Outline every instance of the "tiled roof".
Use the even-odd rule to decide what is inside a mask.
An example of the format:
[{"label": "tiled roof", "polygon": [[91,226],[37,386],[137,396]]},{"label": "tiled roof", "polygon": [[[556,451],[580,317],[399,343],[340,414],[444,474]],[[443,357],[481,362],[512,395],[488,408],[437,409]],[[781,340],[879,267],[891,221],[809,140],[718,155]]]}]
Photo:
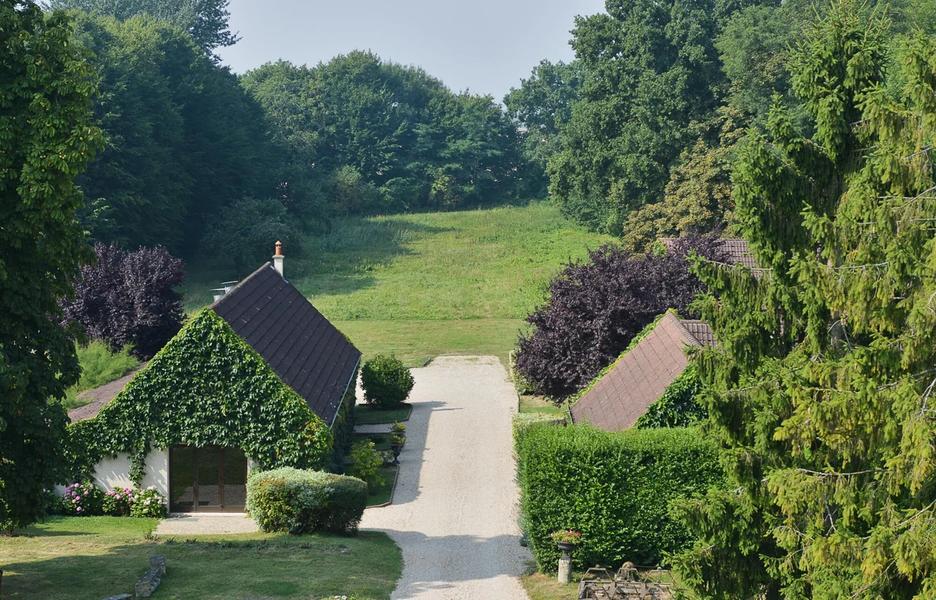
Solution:
[{"label": "tiled roof", "polygon": [[715,346],[715,338],[714,333],[707,322],[700,320],[680,320],[681,323],[687,330],[697,341],[700,345],[707,346]]},{"label": "tiled roof", "polygon": [[85,400],[89,400],[88,404],[68,411],[68,416],[71,422],[76,422],[94,418],[104,406],[110,402],[126,385],[138,371],[134,371],[121,378],[93,389],[79,393],[79,398]]},{"label": "tiled roof", "polygon": [[733,264],[739,264],[745,267],[753,270],[759,268],[747,241],[739,238],[726,238],[722,240],[722,249],[726,256],[726,262]]},{"label": "tiled roof", "polygon": [[653,329],[633,348],[621,356],[610,370],[570,408],[574,422],[587,422],[607,431],[617,431],[631,427],[664,392],[688,366],[687,347],[715,343],[710,327],[700,321],[682,321],[671,311],[664,315]]},{"label": "tiled roof", "polygon": [[342,396],[350,383],[361,356],[356,347],[336,328],[294,287],[267,263],[236,286],[213,305],[212,309],[228,323],[236,333],[258,352],[283,381],[303,397],[313,411],[327,423],[331,425],[340,406]]},{"label": "tiled roof", "polygon": [[[758,265],[747,241],[741,238],[721,238],[721,249],[724,254],[724,260],[727,264],[734,265],[741,265],[749,269],[756,271],[763,270]],[[660,238],[660,241],[668,250],[672,248],[677,238]]]}]

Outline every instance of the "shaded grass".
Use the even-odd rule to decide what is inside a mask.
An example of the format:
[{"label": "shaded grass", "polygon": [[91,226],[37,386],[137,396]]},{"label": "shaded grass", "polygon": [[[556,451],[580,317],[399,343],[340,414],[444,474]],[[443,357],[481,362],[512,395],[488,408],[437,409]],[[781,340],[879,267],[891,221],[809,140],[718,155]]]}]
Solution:
[{"label": "shaded grass", "polygon": [[145,537],[155,526],[156,520],[107,517],[58,517],[24,531],[22,537],[0,538],[0,567],[4,570],[3,585],[4,599],[44,598],[48,600],[97,599],[131,589],[135,581],[147,569],[149,555],[161,554],[167,557],[168,572],[156,595],[162,599],[317,598],[345,594],[364,599],[387,599],[403,567],[399,549],[385,534],[365,531],[354,537],[324,535],[246,534],[222,536],[199,536],[187,541],[152,541]]},{"label": "shaded grass", "polygon": [[139,365],[140,361],[129,353],[129,349],[125,348],[118,352],[111,352],[107,345],[101,341],[93,340],[86,346],[76,345],[76,351],[81,369],[81,375],[78,383],[66,390],[66,397],[63,403],[68,410],[88,403],[78,396],[80,392],[95,388],[120,378]]},{"label": "shaded grass", "polygon": [[[482,354],[506,357],[524,326],[523,318],[544,300],[547,282],[569,259],[577,259],[612,238],[591,233],[563,218],[557,208],[544,202],[520,207],[504,207],[481,210],[342,219],[335,222],[330,234],[303,240],[304,256],[291,256],[287,247],[286,276],[368,356],[393,352],[411,367],[440,354]],[[199,265],[189,265],[190,277],[184,289],[187,309],[191,310],[210,302],[209,290],[221,281],[247,275],[207,269]]]},{"label": "shaded grass", "polygon": [[409,419],[412,409],[412,405],[403,403],[400,407],[388,409],[382,409],[374,406],[363,404],[356,405],[354,418],[357,425],[390,424],[398,422],[404,422]]},{"label": "shaded grass", "polygon": [[381,467],[380,472],[382,479],[380,485],[376,485],[368,490],[368,495],[367,506],[375,506],[387,503],[391,500],[399,466],[396,465]]}]

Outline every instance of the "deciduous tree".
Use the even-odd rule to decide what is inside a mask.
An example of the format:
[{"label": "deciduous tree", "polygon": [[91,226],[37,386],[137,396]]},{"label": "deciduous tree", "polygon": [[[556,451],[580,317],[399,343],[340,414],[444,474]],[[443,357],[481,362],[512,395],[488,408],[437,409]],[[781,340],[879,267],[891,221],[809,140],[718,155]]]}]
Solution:
[{"label": "deciduous tree", "polygon": [[130,344],[133,354],[144,359],[151,358],[180,329],[184,315],[181,297],[173,288],[181,284],[183,277],[182,261],[172,256],[163,248],[143,248],[129,252],[116,246],[97,243],[94,248],[96,259],[94,263],[83,266],[74,286],[74,294],[62,301],[64,322],[78,324],[89,337],[105,341],[114,352]]},{"label": "deciduous tree", "polygon": [[0,529],[7,532],[33,521],[43,512],[41,494],[55,482],[59,450],[66,419],[60,400],[79,374],[72,336],[58,324],[58,299],[68,291],[82,261],[89,255],[84,237],[74,216],[83,199],[74,181],[100,143],[100,132],[92,123],[91,99],[96,81],[78,46],[72,43],[72,25],[64,14],[47,17],[34,2],[23,0],[0,0],[0,215]]},{"label": "deciduous tree", "polygon": [[520,339],[516,366],[537,392],[559,400],[574,393],[591,381],[600,370],[612,362],[627,346],[633,337],[656,317],[671,308],[684,312],[700,288],[699,281],[689,272],[688,255],[694,251],[715,259],[722,259],[718,241],[713,238],[686,238],[677,242],[669,253],[657,255],[633,255],[616,246],[605,246],[591,253],[588,263],[570,264],[550,283],[548,301],[526,319],[535,327],[531,334]]},{"label": "deciduous tree", "polygon": [[197,247],[207,220],[235,200],[246,195],[272,195],[280,182],[277,170],[269,167],[277,156],[268,142],[264,115],[258,104],[241,88],[236,77],[204,56],[182,30],[143,14],[121,22],[110,17],[82,15],[78,17],[78,40],[92,51],[91,61],[101,74],[101,93],[94,108],[107,137],[107,146],[78,181],[89,199],[79,216],[95,239],[128,247],[163,245],[180,256],[188,256]]},{"label": "deciduous tree", "polygon": [[166,21],[183,30],[188,32],[199,46],[209,53],[218,48],[234,45],[239,39],[236,33],[229,31],[229,0],[49,0],[48,5],[54,9],[77,9],[99,15],[112,17],[122,21],[140,15],[147,15]]},{"label": "deciduous tree", "polygon": [[689,123],[705,121],[718,106],[727,84],[713,43],[729,18],[742,5],[763,3],[683,0],[607,0],[605,13],[577,19],[571,42],[583,72],[581,99],[573,105],[572,116],[561,136],[561,149],[549,162],[550,196],[559,202],[565,214],[593,228],[619,234],[630,211],[659,199],[672,167],[685,147],[693,142]]}]

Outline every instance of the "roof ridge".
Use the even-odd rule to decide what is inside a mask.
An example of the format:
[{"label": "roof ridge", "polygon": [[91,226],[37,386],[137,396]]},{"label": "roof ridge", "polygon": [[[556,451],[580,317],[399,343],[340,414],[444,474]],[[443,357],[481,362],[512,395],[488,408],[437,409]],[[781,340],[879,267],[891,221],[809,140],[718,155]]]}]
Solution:
[{"label": "roof ridge", "polygon": [[241,280],[220,298],[212,303],[209,307],[210,309],[214,309],[237,292],[241,290],[245,285],[248,282],[254,277],[261,273],[264,269],[269,268],[274,269],[272,262],[267,261],[246,277]]}]

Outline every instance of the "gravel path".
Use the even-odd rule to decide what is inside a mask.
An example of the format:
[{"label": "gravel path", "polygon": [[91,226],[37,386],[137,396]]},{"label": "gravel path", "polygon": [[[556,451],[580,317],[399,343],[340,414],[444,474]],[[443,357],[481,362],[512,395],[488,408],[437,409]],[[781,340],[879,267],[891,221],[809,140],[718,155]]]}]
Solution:
[{"label": "gravel path", "polygon": [[414,408],[407,426],[407,443],[401,455],[401,469],[392,506],[366,510],[361,528],[385,530],[402,548],[405,564],[403,574],[392,599],[418,599],[525,600],[527,596],[518,580],[530,555],[518,544],[517,499],[511,443],[511,417],[516,409],[516,396],[503,365],[494,357],[440,357],[426,367],[413,370],[415,385],[411,398]]},{"label": "gravel path", "polygon": [[190,513],[174,515],[159,522],[155,532],[156,536],[189,536],[211,534],[225,534],[252,533],[258,531],[257,524],[244,513]]}]

